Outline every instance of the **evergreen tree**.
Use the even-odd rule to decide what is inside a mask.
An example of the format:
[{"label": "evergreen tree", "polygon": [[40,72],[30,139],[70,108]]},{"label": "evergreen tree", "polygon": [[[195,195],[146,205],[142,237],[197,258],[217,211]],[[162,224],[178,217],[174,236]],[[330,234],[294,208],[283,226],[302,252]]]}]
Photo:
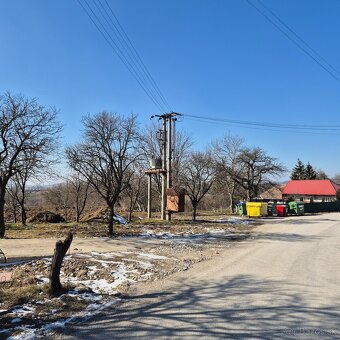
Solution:
[{"label": "evergreen tree", "polygon": [[315,180],[317,176],[317,173],[316,172],[310,164],[308,161],[306,168],[305,169],[305,179],[310,180]]},{"label": "evergreen tree", "polygon": [[300,180],[305,179],[306,166],[305,168],[305,166],[299,158],[297,161],[297,163],[293,169],[291,175],[291,180]]}]

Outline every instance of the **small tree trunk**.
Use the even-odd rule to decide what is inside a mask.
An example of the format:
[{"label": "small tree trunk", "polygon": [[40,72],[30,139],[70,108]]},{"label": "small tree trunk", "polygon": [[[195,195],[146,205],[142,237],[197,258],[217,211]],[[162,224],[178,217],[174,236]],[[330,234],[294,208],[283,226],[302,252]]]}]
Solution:
[{"label": "small tree trunk", "polygon": [[4,215],[5,197],[5,188],[0,188],[0,238],[4,238],[5,234],[5,220]]},{"label": "small tree trunk", "polygon": [[197,209],[197,203],[192,203],[192,221],[196,221]]},{"label": "small tree trunk", "polygon": [[21,209],[21,221],[23,226],[26,226],[27,214],[26,215],[25,203],[26,197],[25,192],[26,194],[26,189],[25,182],[22,186],[22,196],[19,202]]},{"label": "small tree trunk", "polygon": [[63,260],[70,246],[73,239],[73,234],[69,233],[65,240],[61,242],[61,240],[57,241],[52,262],[50,274],[50,293],[51,295],[55,295],[59,294],[62,290],[62,287],[60,281],[60,272]]},{"label": "small tree trunk", "polygon": [[113,229],[114,213],[114,209],[113,205],[110,205],[109,208],[109,218],[108,231],[108,235],[111,236],[113,235]]},{"label": "small tree trunk", "polygon": [[24,205],[21,205],[21,221],[23,226],[26,226],[27,215],[26,212]]}]

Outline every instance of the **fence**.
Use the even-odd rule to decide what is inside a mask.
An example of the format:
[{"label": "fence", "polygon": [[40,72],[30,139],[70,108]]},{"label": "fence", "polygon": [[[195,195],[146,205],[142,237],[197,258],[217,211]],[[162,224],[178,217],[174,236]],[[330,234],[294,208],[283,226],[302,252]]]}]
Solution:
[{"label": "fence", "polygon": [[307,213],[311,213],[330,212],[340,212],[340,201],[336,201],[332,202],[325,202],[305,203],[304,206],[304,212]]}]

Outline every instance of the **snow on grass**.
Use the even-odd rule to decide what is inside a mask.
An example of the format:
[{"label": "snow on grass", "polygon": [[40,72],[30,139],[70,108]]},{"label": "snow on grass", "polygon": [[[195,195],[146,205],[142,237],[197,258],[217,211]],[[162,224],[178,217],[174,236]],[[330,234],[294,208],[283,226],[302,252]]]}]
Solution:
[{"label": "snow on grass", "polygon": [[9,314],[13,314],[19,317],[23,317],[29,314],[30,314],[34,313],[35,309],[32,306],[28,305],[23,305],[21,306],[15,306],[11,311]]},{"label": "snow on grass", "polygon": [[[76,313],[70,317],[51,322],[47,324],[34,326],[30,325],[22,325],[0,330],[0,335],[9,335],[14,332],[21,331],[20,333],[15,335],[6,337],[9,340],[28,340],[48,337],[49,332],[73,323],[82,321],[82,322],[86,321],[106,308],[111,306],[119,301],[119,298],[112,299],[103,301],[103,296],[94,293],[84,292],[75,289],[54,299],[61,299],[68,296],[91,302],[84,311]],[[26,305],[16,307],[17,312],[29,309]],[[12,324],[22,322],[21,318],[18,317],[12,320]],[[46,303],[48,299],[41,301],[37,301],[37,304],[42,304]]]},{"label": "snow on grass", "polygon": [[73,323],[82,321],[83,323],[104,310],[104,309],[108,308],[116,303],[120,299],[116,298],[115,300],[111,300],[103,303],[93,303],[89,305],[84,311],[76,314],[71,317],[58,320],[40,327],[25,326],[15,327],[14,329],[10,329],[2,330],[0,333],[9,333],[14,330],[16,331],[21,330],[20,334],[15,335],[7,338],[9,340],[31,340],[39,338],[47,338],[50,332],[57,329],[62,328]]},{"label": "snow on grass", "polygon": [[[71,283],[76,286],[82,286],[86,287],[90,289],[94,292],[98,294],[103,294],[112,295],[117,293],[116,288],[120,285],[126,282],[131,283],[136,281],[129,278],[129,273],[139,274],[137,269],[132,270],[128,270],[125,264],[120,263],[116,269],[111,272],[111,275],[114,280],[111,282],[104,278],[93,279],[83,280],[79,280],[78,277],[67,277],[63,279],[68,283]],[[93,274],[99,269],[95,266],[91,266]],[[93,269],[96,268],[96,270]]]}]

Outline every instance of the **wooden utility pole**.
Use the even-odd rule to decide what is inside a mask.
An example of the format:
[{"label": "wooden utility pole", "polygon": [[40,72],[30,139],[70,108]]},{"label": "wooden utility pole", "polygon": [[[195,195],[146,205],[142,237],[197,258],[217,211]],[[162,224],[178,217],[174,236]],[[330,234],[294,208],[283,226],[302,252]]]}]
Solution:
[{"label": "wooden utility pole", "polygon": [[167,123],[167,119],[166,115],[162,115],[163,123],[163,127],[162,154],[162,167],[164,171],[162,174],[162,191],[161,196],[162,194],[161,201],[161,220],[165,220],[166,216],[166,212],[167,198],[166,194],[167,178],[167,163],[166,159],[167,147],[167,131],[166,127]]},{"label": "wooden utility pole", "polygon": [[152,175],[150,174],[148,174],[148,197],[147,212],[147,216],[149,220],[151,217],[151,208],[152,204],[151,199],[152,195],[151,197],[151,189],[152,179]]},{"label": "wooden utility pole", "polygon": [[[172,139],[171,141],[172,133],[172,114],[171,112],[168,116],[167,114],[168,126],[167,145],[167,152],[168,150],[167,157],[167,189],[171,188],[172,186]],[[171,220],[171,212],[167,210],[167,220]]]},{"label": "wooden utility pole", "polygon": [[159,120],[162,120],[162,130],[160,138],[161,144],[162,156],[162,168],[156,168],[144,171],[149,176],[148,181],[148,218],[151,218],[151,178],[152,174],[161,174],[161,220],[171,220],[171,212],[167,210],[167,195],[166,191],[172,187],[172,155],[173,151],[172,142],[172,122],[176,120],[175,116],[180,115],[180,114],[173,112],[164,114],[151,116],[153,117],[150,118],[159,117]]}]

